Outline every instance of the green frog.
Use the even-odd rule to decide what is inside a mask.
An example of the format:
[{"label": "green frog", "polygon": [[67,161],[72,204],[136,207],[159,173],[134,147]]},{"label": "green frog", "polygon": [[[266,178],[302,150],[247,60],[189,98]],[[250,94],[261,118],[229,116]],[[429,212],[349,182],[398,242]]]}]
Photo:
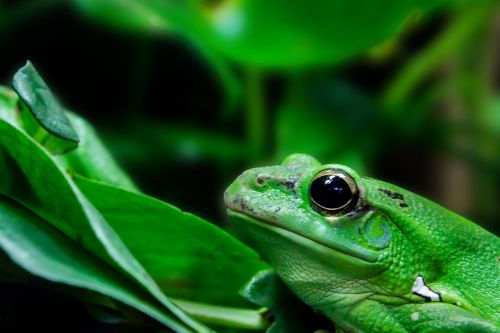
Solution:
[{"label": "green frog", "polygon": [[466,219],[418,195],[383,181],[360,176],[353,170],[343,165],[321,163],[309,155],[295,154],[285,159],[281,165],[257,168],[246,171],[233,182],[224,194],[229,215],[239,233],[274,269],[278,275],[302,301],[334,322],[339,332],[500,332],[500,243],[498,237]]}]

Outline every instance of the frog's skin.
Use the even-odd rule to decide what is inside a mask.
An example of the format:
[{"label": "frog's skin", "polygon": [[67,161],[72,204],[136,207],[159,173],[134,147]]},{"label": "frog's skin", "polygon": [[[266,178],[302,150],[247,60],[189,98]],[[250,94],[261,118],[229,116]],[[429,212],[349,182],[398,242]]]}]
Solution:
[{"label": "frog's skin", "polygon": [[[306,155],[295,154],[289,157],[280,165],[247,170],[226,189],[225,200],[229,214],[239,234],[257,250],[295,294],[307,304],[331,319],[342,332],[500,332],[500,242],[497,237],[462,217],[432,202],[399,187],[377,180],[358,176],[354,171],[345,166],[333,164],[322,165],[315,159]],[[332,169],[343,172],[351,177],[360,193],[355,205],[337,217],[325,216],[314,208],[310,196],[310,183],[319,172]]]}]

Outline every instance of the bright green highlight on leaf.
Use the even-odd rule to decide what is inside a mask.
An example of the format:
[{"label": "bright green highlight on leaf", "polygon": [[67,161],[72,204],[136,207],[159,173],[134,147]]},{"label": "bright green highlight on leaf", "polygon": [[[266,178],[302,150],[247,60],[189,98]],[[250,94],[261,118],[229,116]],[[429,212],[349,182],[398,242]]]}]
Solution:
[{"label": "bright green highlight on leaf", "polygon": [[229,0],[215,1],[185,0],[181,1],[135,0],[80,0],[75,1],[83,12],[90,16],[129,30],[145,31],[172,31],[184,36],[195,45],[201,43],[218,54],[222,54],[243,65],[271,68],[292,68],[319,65],[337,64],[363,52],[397,33],[407,18],[418,12],[427,12],[442,4],[446,0],[406,1],[387,1],[383,3],[369,0],[357,1],[338,1],[322,0],[309,4],[298,1],[277,0],[273,1],[258,0],[248,1]]}]

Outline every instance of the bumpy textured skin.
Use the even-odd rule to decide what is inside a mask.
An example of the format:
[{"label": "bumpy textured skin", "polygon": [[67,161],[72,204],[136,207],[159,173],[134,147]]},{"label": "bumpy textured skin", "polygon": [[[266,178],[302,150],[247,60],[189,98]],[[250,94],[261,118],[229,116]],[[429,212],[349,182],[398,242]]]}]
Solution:
[{"label": "bumpy textured skin", "polygon": [[[322,165],[311,156],[296,154],[287,158],[281,165],[248,170],[235,180],[226,191],[225,198],[229,214],[243,240],[250,244],[273,266],[277,273],[304,302],[329,317],[344,332],[500,332],[500,241],[496,236],[458,215],[426,199],[396,186],[377,180],[361,177],[348,167],[332,164]],[[340,217],[325,217],[312,208],[309,197],[309,187],[313,176],[327,168],[343,170],[354,179],[360,192],[360,198],[353,210]],[[412,287],[418,275],[423,277],[427,286],[441,295],[441,301],[430,302],[423,297],[412,293]]]}]

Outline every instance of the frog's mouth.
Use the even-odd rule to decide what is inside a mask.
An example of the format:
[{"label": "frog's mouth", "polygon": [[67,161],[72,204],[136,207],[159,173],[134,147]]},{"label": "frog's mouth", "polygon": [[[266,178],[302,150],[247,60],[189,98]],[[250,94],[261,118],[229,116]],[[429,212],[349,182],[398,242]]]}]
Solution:
[{"label": "frog's mouth", "polygon": [[228,208],[227,213],[232,221],[240,221],[244,223],[256,225],[262,228],[263,227],[275,233],[286,233],[287,238],[293,238],[298,240],[302,239],[334,252],[340,260],[354,262],[368,264],[372,264],[377,263],[378,259],[379,253],[375,251],[368,251],[358,252],[346,245],[339,243],[334,246],[308,236],[295,230],[292,230],[283,226],[252,215],[245,211],[241,211]]}]

